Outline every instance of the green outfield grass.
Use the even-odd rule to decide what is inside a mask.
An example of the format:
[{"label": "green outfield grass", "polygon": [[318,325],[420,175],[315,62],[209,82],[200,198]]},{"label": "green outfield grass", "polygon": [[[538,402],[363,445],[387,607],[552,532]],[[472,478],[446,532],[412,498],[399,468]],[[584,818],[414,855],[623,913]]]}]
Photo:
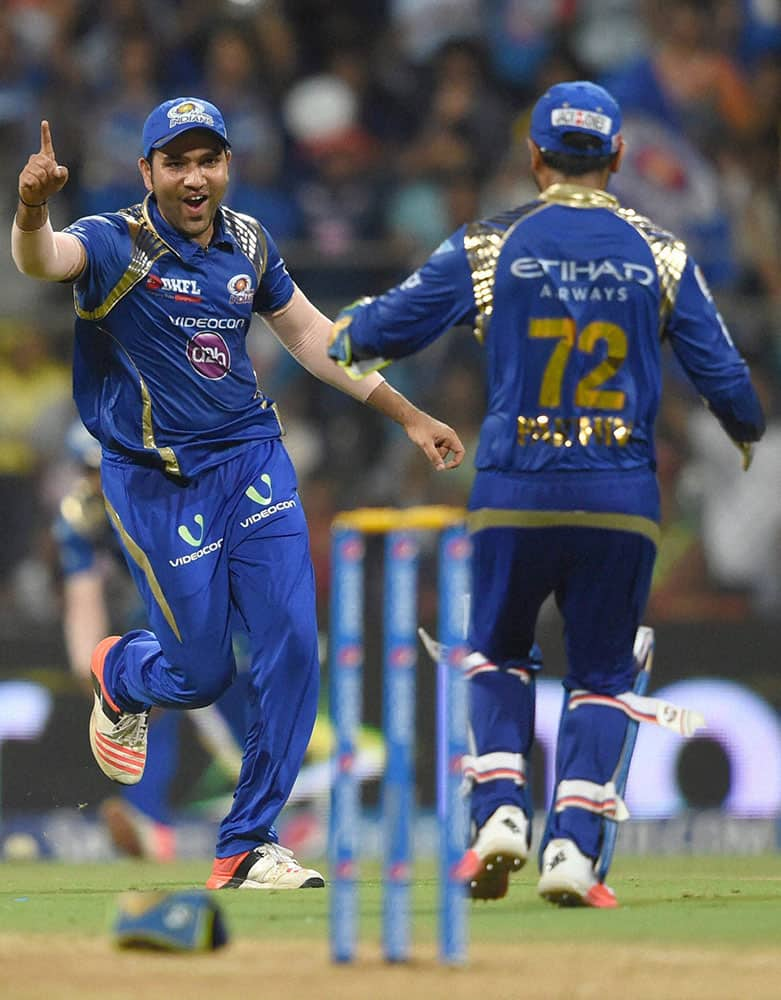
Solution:
[{"label": "green outfield grass", "polygon": [[[610,879],[622,905],[617,911],[559,910],[537,899],[533,866],[513,878],[508,896],[499,902],[470,904],[470,938],[475,942],[527,941],[537,942],[567,939],[582,942],[691,945],[710,948],[777,947],[781,938],[781,854],[755,857],[618,857]],[[1,863],[0,934],[75,934],[99,937],[109,929],[118,893],[130,890],[179,890],[202,886],[209,862],[180,862],[169,865],[119,861],[105,864],[64,864],[56,862]],[[302,892],[222,892],[217,895],[232,937],[278,936],[326,938],[328,892],[313,890]],[[436,933],[438,888],[432,865],[420,866],[413,888],[414,934],[417,941],[434,941]],[[361,939],[378,941],[382,889],[377,867],[366,865],[360,887]]]}]

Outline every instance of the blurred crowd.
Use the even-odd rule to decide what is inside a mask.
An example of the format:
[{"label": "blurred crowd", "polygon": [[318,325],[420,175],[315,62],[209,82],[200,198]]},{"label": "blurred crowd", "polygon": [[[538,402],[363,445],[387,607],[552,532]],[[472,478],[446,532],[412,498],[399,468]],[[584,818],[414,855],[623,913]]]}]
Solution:
[{"label": "blurred crowd", "polygon": [[[70,182],[51,207],[54,225],[133,204],[144,195],[136,166],[143,120],[157,102],[176,95],[204,95],[224,111],[234,155],[227,203],[261,219],[274,235],[297,282],[325,312],[405,278],[457,225],[533,198],[525,141],[529,109],[540,92],[558,80],[589,78],[605,83],[623,106],[628,153],[611,189],[619,198],[684,239],[706,274],[733,336],[750,363],[767,406],[769,428],[749,476],[742,476],[739,457],[666,354],[666,395],[659,423],[659,468],[665,526],[649,616],[656,620],[781,618],[781,146],[781,6],[774,0],[187,0],[6,0],[0,7],[0,198],[10,227],[18,170],[39,142],[39,120],[50,119],[57,158],[70,168]],[[71,309],[68,291],[22,279],[11,266],[6,234],[0,271],[0,399],[0,636],[59,627],[58,577],[50,528],[61,497],[79,468],[64,439],[75,413],[70,398]],[[311,527],[322,612],[327,612],[329,525],[335,510],[361,504],[464,503],[472,471],[437,477],[394,427],[312,379],[286,355],[259,319],[250,334],[259,381],[280,404]],[[480,347],[464,329],[388,371],[391,382],[457,429],[470,448],[476,439],[483,407]]]}]

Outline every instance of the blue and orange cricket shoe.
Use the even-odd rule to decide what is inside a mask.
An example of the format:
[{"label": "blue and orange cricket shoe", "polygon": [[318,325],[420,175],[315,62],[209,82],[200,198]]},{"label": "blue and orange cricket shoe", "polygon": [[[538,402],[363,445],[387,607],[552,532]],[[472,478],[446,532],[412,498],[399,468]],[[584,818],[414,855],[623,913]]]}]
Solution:
[{"label": "blue and orange cricket shoe", "polygon": [[121,636],[109,636],[101,641],[94,650],[91,660],[91,676],[95,698],[90,720],[90,745],[98,766],[111,780],[127,785],[137,784],[143,775],[147,756],[147,733],[149,710],[134,714],[122,711],[111,698],[104,687],[103,674],[105,659],[109,651],[119,640]]}]

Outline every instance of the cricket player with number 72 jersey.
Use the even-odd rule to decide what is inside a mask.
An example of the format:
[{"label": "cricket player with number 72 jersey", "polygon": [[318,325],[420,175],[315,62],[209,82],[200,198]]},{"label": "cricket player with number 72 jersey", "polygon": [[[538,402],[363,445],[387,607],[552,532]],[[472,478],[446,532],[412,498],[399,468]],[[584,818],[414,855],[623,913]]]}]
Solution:
[{"label": "cricket player with number 72 jersey", "polygon": [[48,121],[41,122],[41,146],[20,172],[11,252],[20,271],[41,279],[73,282],[75,311],[74,394],[82,421],[102,446],[101,482],[108,513],[152,626],[102,640],[92,655],[91,669],[95,698],[90,724],[90,741],[97,764],[109,778],[127,785],[138,783],[145,769],[149,707],[197,708],[217,701],[237,672],[230,639],[235,625],[247,634],[250,652],[250,690],[242,765],[231,809],[221,824],[209,888],[298,889],[324,886],[320,873],[301,865],[278,841],[274,824],[294,785],[315,721],[319,683],[313,575],[307,529],[292,465],[281,441],[282,429],[273,400],[259,387],[245,343],[252,315],[259,312],[284,346],[312,373],[397,421],[439,471],[459,465],[465,453],[455,431],[416,408],[377,375],[360,388],[330,362],[325,352],[331,324],[294,284],[271,237],[259,221],[223,206],[231,153],[223,116],[207,99],[181,97],[161,103],[146,119],[138,165],[148,194],[143,203],[119,211],[80,219],[61,233],[52,231],[46,202],[67,183],[68,169],[57,162]]},{"label": "cricket player with number 72 jersey", "polygon": [[477,472],[468,508],[473,547],[471,607],[465,673],[469,680],[471,749],[463,768],[471,787],[472,841],[460,866],[475,898],[497,898],[507,893],[508,875],[527,861],[532,813],[526,770],[534,734],[534,679],[542,664],[534,628],[541,604],[552,593],[563,616],[568,667],[556,758],[555,791],[541,845],[539,894],[553,903],[613,908],[617,897],[604,882],[613,848],[606,826],[629,815],[621,798],[638,719],[665,722],[660,702],[638,695],[635,640],[647,600],[658,540],[660,509],[655,471],[654,430],[661,390],[661,351],[666,340],[688,376],[728,435],[740,448],[746,470],[765,421],[746,366],[735,347],[698,268],[679,239],[617,202],[606,189],[623,156],[620,109],[609,93],[588,81],[557,84],[533,108],[529,141],[531,165],[541,195],[534,202],[458,228],[406,282],[374,299],[362,300],[340,312],[333,330],[329,355],[356,378],[421,349],[456,324],[469,324],[486,350],[487,407],[475,460]]}]

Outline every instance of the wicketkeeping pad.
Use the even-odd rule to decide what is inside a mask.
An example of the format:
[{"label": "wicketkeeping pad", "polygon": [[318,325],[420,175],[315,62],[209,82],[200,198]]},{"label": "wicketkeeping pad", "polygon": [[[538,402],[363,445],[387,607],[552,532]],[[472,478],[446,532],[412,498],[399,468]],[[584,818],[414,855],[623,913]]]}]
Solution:
[{"label": "wicketkeeping pad", "polygon": [[227,944],[228,936],[222,914],[210,895],[199,891],[173,893],[149,892],[131,892],[120,895],[118,902],[118,911],[113,929],[114,941],[119,948],[138,948],[165,951],[210,951]]}]

